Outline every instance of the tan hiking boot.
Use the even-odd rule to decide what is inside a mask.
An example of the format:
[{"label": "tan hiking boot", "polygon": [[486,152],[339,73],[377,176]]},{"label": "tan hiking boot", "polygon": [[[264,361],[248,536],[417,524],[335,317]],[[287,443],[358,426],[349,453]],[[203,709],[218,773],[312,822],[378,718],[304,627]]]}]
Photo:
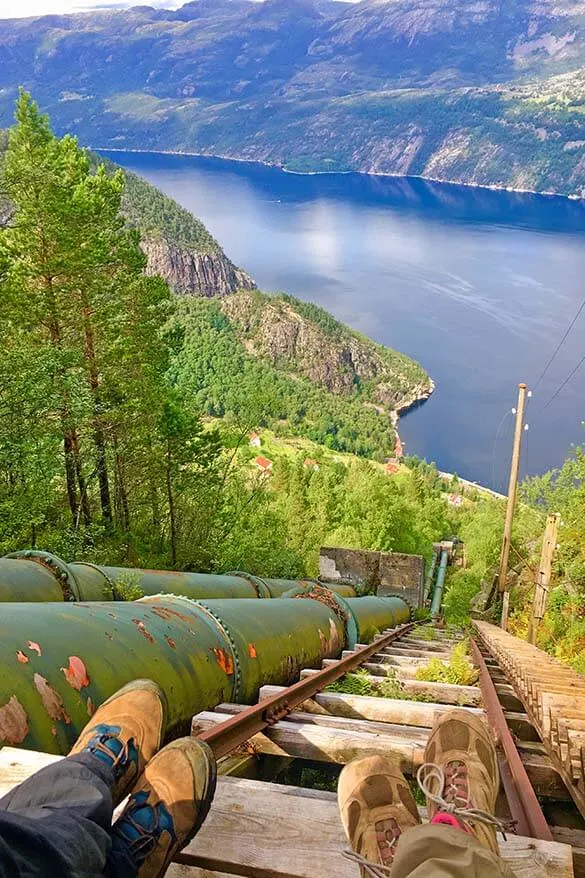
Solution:
[{"label": "tan hiking boot", "polygon": [[130,790],[147,763],[160,748],[166,731],[167,703],[162,690],[151,680],[142,679],[130,682],[104,702],[97,710],[78,738],[69,755],[88,753],[114,769],[116,783],[113,794],[114,805],[119,804]]},{"label": "tan hiking boot", "polygon": [[216,764],[211,748],[191,736],[171,742],[151,759],[133,790],[127,806],[113,828],[113,833],[127,844],[138,868],[138,878],[158,878],[164,874],[173,857],[193,838],[206,818],[215,792],[216,782]]},{"label": "tan hiking boot", "polygon": [[482,845],[498,855],[496,829],[502,825],[495,817],[495,807],[499,786],[499,774],[494,743],[487,727],[480,717],[462,709],[455,709],[443,715],[434,726],[428,741],[425,753],[425,763],[419,770],[417,776],[420,786],[427,798],[429,822],[457,824],[463,829],[473,834]]},{"label": "tan hiking boot", "polygon": [[395,762],[380,756],[374,756],[355,760],[345,766],[340,775],[338,786],[338,802],[342,822],[353,851],[345,855],[359,863],[362,878],[389,875],[399,837],[406,830],[420,823],[417,806],[407,782]]}]

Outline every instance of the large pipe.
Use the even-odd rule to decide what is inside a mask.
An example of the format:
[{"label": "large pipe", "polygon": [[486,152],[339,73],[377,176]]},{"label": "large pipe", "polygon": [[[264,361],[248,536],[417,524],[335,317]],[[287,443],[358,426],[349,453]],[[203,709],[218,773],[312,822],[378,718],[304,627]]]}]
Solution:
[{"label": "large pipe", "polygon": [[[310,589],[315,583],[310,580],[267,579],[238,571],[222,575],[112,567],[83,562],[67,563],[54,555],[36,550],[25,550],[0,559],[0,603],[7,602],[106,601],[122,599],[134,589],[143,595],[176,594],[195,599],[242,598],[274,598],[293,588]],[[333,583],[327,588],[346,597],[355,596],[356,592],[351,586]]]},{"label": "large pipe", "polygon": [[433,585],[436,567],[440,552],[440,549],[434,549],[431,562],[426,579],[424,597],[424,603],[430,599]]},{"label": "large pipe", "polygon": [[135,602],[14,603],[3,605],[0,620],[0,743],[65,754],[96,707],[126,682],[139,677],[150,677],[160,685],[169,699],[169,735],[175,736],[187,730],[192,716],[225,701],[254,702],[262,684],[287,685],[296,679],[302,667],[320,667],[323,658],[337,657],[343,648],[353,646],[356,631],[362,636],[409,621],[410,609],[401,598],[372,598],[343,601],[324,589],[310,599],[242,600],[212,600],[198,603],[182,597],[164,595],[145,598]]},{"label": "large pipe", "polygon": [[432,618],[437,618],[440,614],[442,602],[445,579],[446,571],[448,560],[448,550],[444,549],[441,552],[440,562],[435,586],[432,599],[431,608],[431,614]]}]

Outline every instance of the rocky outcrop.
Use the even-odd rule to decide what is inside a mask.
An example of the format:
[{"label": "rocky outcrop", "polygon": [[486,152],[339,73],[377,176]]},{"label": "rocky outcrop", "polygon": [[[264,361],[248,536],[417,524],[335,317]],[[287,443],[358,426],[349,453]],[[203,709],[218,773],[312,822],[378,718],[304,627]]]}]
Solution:
[{"label": "rocky outcrop", "polygon": [[409,407],[416,401],[428,398],[433,389],[432,383],[421,367],[408,358],[353,332],[317,308],[310,314],[302,313],[309,306],[286,297],[271,297],[256,293],[241,293],[222,301],[222,311],[236,328],[248,352],[253,355],[264,358],[278,368],[295,372],[339,395],[361,392],[365,403],[376,407],[381,412],[388,410],[399,411]]},{"label": "rocky outcrop", "polygon": [[229,295],[240,289],[247,290],[255,289],[255,282],[248,274],[234,265],[221,250],[216,252],[198,252],[172,244],[161,238],[143,238],[141,246],[147,258],[147,273],[151,275],[161,275],[176,294],[209,297],[220,297]]}]

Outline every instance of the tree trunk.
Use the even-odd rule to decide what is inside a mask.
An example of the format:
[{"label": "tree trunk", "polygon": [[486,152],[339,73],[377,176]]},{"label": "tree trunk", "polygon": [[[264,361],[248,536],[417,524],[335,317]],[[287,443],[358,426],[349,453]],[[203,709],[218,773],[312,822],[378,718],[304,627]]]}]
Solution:
[{"label": "tree trunk", "polygon": [[99,487],[101,509],[104,520],[109,523],[113,521],[111,497],[107,464],[106,442],[101,419],[100,379],[95,352],[94,334],[91,324],[91,310],[85,306],[84,313],[85,355],[88,371],[88,379],[93,402],[93,440],[96,452],[96,469]]},{"label": "tree trunk", "polygon": [[167,442],[167,453],[166,482],[167,496],[169,511],[170,551],[171,549],[171,564],[174,568],[177,562],[176,531],[176,525],[174,499],[172,483],[172,455],[170,442]]},{"label": "tree trunk", "polygon": [[128,499],[125,482],[122,458],[120,454],[117,440],[115,437],[113,441],[114,446],[115,466],[115,489],[116,505],[118,512],[118,519],[121,527],[124,533],[128,534],[130,529],[130,517]]},{"label": "tree trunk", "polygon": [[63,438],[65,467],[67,494],[71,514],[74,527],[77,527],[79,512],[79,503],[77,491],[77,477],[75,459],[73,452],[73,444],[70,432],[65,425],[65,412],[61,411],[61,422],[63,426]]},{"label": "tree trunk", "polygon": [[91,513],[88,493],[87,492],[87,483],[83,474],[78,435],[76,429],[71,430],[72,446],[72,450],[77,480],[79,487],[81,513],[83,518],[83,522],[85,526],[91,525]]}]

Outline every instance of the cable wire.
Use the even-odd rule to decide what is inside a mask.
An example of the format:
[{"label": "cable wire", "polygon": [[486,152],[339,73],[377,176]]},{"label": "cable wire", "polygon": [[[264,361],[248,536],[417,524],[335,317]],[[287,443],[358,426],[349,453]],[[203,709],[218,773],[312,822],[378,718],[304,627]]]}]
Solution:
[{"label": "cable wire", "polygon": [[543,413],[550,405],[559,394],[569,382],[579,369],[585,362],[585,355],[582,358],[572,371],[569,374],[565,380],[557,389],[550,398],[543,408],[539,411],[539,415]]},{"label": "cable wire", "polygon": [[559,352],[579,317],[585,308],[585,299],[584,299],[564,334],[544,368],[533,389],[536,390],[540,384]]},{"label": "cable wire", "polygon": [[495,473],[496,469],[496,447],[500,432],[507,416],[513,413],[513,409],[508,409],[504,414],[497,429],[494,440],[493,444],[492,453],[492,482],[493,490],[497,490],[496,483]]}]

